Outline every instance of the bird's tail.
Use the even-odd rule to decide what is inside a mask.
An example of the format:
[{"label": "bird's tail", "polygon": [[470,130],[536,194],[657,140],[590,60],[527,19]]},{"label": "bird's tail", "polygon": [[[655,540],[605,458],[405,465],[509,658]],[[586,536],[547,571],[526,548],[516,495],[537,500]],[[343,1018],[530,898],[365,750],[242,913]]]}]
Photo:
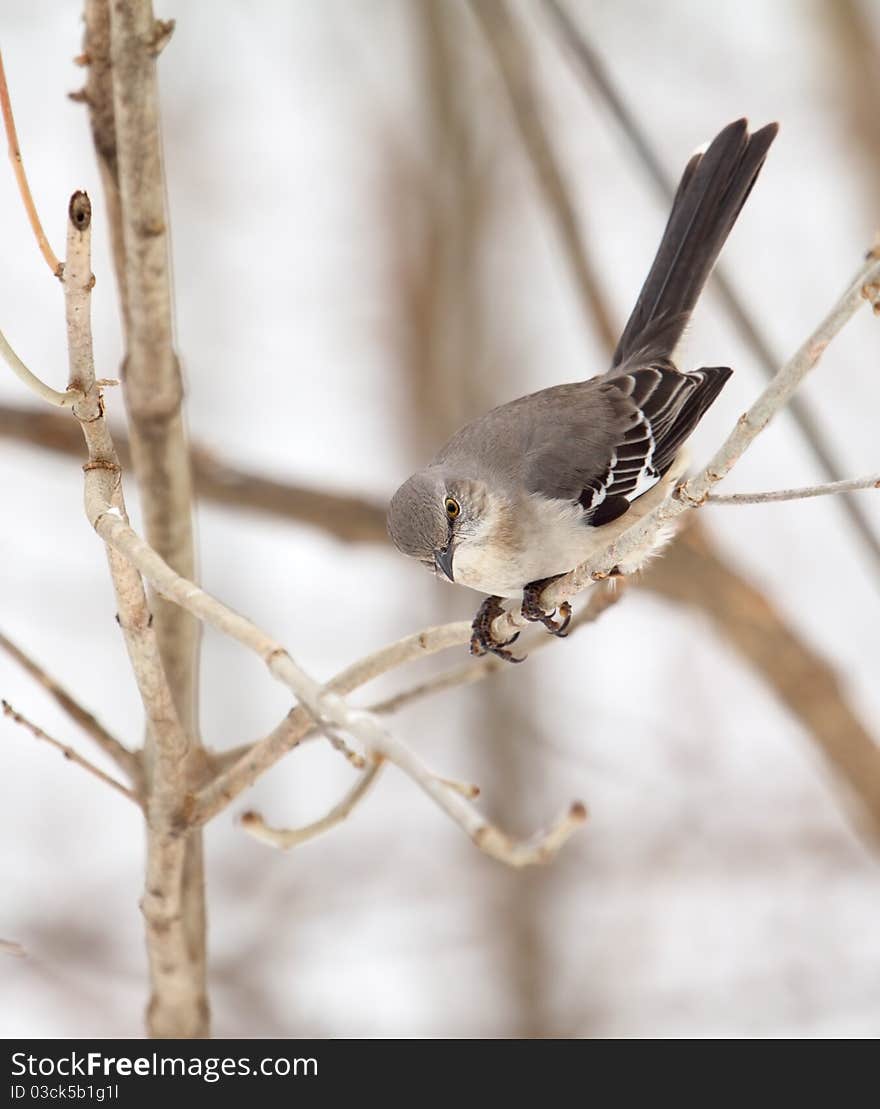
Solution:
[{"label": "bird's tail", "polygon": [[766,154],[779,129],[774,122],[749,135],[747,120],[742,119],[725,126],[704,152],[693,155],[682,176],[658,252],[611,361],[614,368],[635,359],[645,362],[671,357],[704,285],[763,165]]}]

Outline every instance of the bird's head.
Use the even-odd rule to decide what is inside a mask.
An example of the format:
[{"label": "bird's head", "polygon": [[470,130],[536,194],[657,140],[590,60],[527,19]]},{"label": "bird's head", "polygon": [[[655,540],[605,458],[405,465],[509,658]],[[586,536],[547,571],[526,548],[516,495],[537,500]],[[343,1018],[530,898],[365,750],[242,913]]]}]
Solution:
[{"label": "bird's head", "polygon": [[423,563],[426,567],[454,581],[454,556],[464,545],[477,545],[486,540],[491,526],[492,506],[487,487],[483,482],[451,475],[439,467],[431,467],[413,475],[398,489],[391,500],[387,516],[388,532],[398,549]]}]

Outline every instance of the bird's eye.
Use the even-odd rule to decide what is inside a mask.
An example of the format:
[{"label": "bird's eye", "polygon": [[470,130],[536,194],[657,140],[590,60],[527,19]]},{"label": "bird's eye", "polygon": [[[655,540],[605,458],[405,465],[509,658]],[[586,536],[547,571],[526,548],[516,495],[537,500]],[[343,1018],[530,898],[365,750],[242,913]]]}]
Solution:
[{"label": "bird's eye", "polygon": [[447,517],[451,520],[456,519],[460,514],[461,509],[459,504],[453,497],[447,497],[444,502],[444,506]]}]

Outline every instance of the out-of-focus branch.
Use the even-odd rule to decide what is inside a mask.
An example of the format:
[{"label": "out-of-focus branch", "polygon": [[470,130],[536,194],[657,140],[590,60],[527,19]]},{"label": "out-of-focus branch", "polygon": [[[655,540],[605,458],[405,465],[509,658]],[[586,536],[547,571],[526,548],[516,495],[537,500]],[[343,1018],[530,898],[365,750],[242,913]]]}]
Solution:
[{"label": "out-of-focus branch", "polygon": [[142,788],[142,770],[139,755],[129,750],[118,740],[58,682],[16,644],[0,632],[0,647],[8,654],[49,693],[65,713],[84,731],[90,736],[97,745],[127,776],[139,793]]},{"label": "out-of-focus branch", "polygon": [[29,187],[20,150],[1,52],[0,55],[0,108],[7,137],[9,156],[24,207],[42,255],[54,276],[60,277],[62,268],[61,263],[53,252],[44,232]]},{"label": "out-of-focus branch", "polygon": [[847,702],[834,670],[788,625],[766,596],[745,580],[713,550],[698,526],[687,527],[676,541],[677,558],[656,559],[644,574],[644,586],[673,601],[696,606],[708,615],[726,639],[773,690],[803,726],[855,806],[860,828],[869,832],[875,846],[880,840],[880,749]]},{"label": "out-of-focus branch", "polygon": [[[192,452],[195,488],[198,495],[213,502],[242,511],[254,511],[317,528],[345,542],[387,542],[384,505],[357,496],[277,481],[226,463],[198,445],[193,445]],[[81,440],[74,425],[60,413],[0,403],[0,437],[69,455],[81,454]],[[709,494],[708,504],[749,504],[810,498],[878,487],[880,475],[874,474],[858,478],[812,486],[750,494]],[[123,432],[116,430],[114,440],[123,470],[128,466],[128,441]]]},{"label": "out-of-focus branch", "polygon": [[513,113],[515,123],[547,208],[557,227],[560,242],[570,266],[587,319],[606,349],[613,350],[617,341],[618,333],[600,283],[597,279],[575,209],[571,201],[558,161],[541,120],[538,99],[535,93],[527,41],[518,28],[507,4],[501,0],[471,0],[471,7],[482,30],[503,82]]},{"label": "out-of-focus branch", "polygon": [[[182,411],[183,388],[178,360],[174,350],[168,227],[162,159],[156,57],[165,26],[154,19],[151,0],[130,0],[123,4],[103,4],[109,11],[109,75],[112,88],[112,117],[106,102],[106,39],[93,41],[90,32],[106,25],[106,14],[93,11],[87,22],[85,54],[98,65],[88,105],[97,105],[91,120],[101,161],[112,163],[115,152],[115,173],[104,173],[105,189],[118,184],[118,196],[107,200],[110,213],[119,219],[119,227],[110,226],[112,235],[121,240],[125,279],[121,289],[126,330],[126,355],[123,369],[124,395],[129,417],[133,461],[144,513],[146,535],[151,546],[180,573],[191,580],[195,575],[191,475]],[[196,729],[198,623],[185,612],[159,599],[153,606],[161,652],[180,718],[194,736]],[[101,133],[112,124],[112,134]]]},{"label": "out-of-focus branch", "polygon": [[865,477],[818,485],[766,492],[729,494],[710,494],[706,499],[707,504],[749,505],[807,499],[846,492],[876,488],[880,488],[880,474],[875,473]]},{"label": "out-of-focus branch", "polygon": [[880,68],[877,63],[880,50],[880,39],[869,14],[869,6],[859,0],[825,0],[822,6],[830,33],[822,38],[836,54],[836,68],[844,98],[843,102],[850,130],[857,143],[859,151],[867,161],[869,172],[863,176],[872,212],[876,203],[876,192],[874,184],[880,174],[880,119],[875,107],[880,99]]},{"label": "out-of-focus branch", "polygon": [[[271,479],[225,462],[203,447],[196,445],[192,447],[193,474],[196,493],[208,500],[237,510],[257,512],[319,528],[341,540],[349,542],[383,542],[387,540],[384,505],[357,496],[331,492]],[[82,456],[82,442],[75,425],[61,413],[0,403],[0,437],[43,448],[66,455]],[[122,429],[114,429],[114,440],[122,467],[127,470],[130,457],[128,440]]]},{"label": "out-of-focus branch", "polygon": [[[589,88],[597,92],[609,109],[664,201],[671,204],[676,183],[667,173],[645,129],[628,106],[599,55],[560,0],[543,0],[544,6],[580,77]],[[738,294],[722,263],[714,270],[713,281],[728,314],[766,376],[772,377],[781,363],[768,338]],[[828,481],[844,480],[844,471],[809,404],[804,397],[794,397],[787,407]],[[849,494],[843,494],[841,504],[862,544],[871,553],[876,564],[880,567],[880,542],[856,498]],[[867,105],[874,102],[859,84],[860,93]]]},{"label": "out-of-focus branch", "polygon": [[23,727],[37,739],[47,743],[63,754],[65,758],[79,766],[107,785],[123,795],[139,807],[141,806],[141,801],[137,794],[79,754],[71,747],[57,740],[14,708],[9,702],[3,699],[0,703],[4,715],[10,718],[17,724]]}]

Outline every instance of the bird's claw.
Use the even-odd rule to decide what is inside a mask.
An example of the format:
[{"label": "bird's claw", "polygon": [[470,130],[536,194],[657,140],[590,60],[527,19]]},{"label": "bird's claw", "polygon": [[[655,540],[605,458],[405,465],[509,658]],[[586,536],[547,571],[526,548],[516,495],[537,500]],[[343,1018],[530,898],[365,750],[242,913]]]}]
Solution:
[{"label": "bird's claw", "polygon": [[[566,637],[572,616],[571,605],[566,601],[562,602],[557,609],[550,613],[545,612],[540,603],[540,597],[547,585],[556,578],[548,578],[530,583],[523,589],[522,612],[524,618],[530,621],[540,623],[553,635],[560,638]],[[553,619],[558,615],[559,619]]]},{"label": "bird's claw", "polygon": [[492,630],[492,624],[497,617],[503,614],[504,610],[499,597],[491,595],[483,602],[472,623],[472,633],[470,641],[470,653],[478,658],[489,653],[503,660],[515,664],[525,661],[525,656],[517,657],[510,651],[506,649],[519,638],[519,632],[501,643],[495,640]]}]

